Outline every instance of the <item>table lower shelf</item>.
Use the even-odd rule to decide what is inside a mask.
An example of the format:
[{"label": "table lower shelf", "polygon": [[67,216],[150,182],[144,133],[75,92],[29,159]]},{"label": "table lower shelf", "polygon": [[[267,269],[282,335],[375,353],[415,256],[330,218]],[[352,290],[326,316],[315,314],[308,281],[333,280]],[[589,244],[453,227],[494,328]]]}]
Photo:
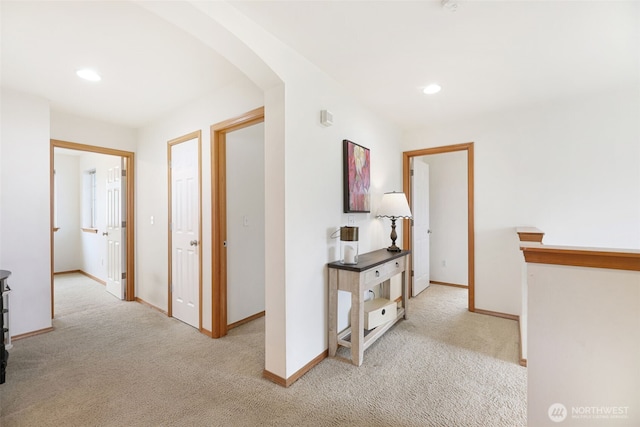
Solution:
[{"label": "table lower shelf", "polygon": [[[373,343],[404,316],[405,312],[404,308],[400,307],[397,310],[397,316],[392,320],[384,324],[370,330],[364,330],[363,348],[366,350]],[[337,336],[337,344],[344,347],[351,348],[351,327],[348,327]]]}]

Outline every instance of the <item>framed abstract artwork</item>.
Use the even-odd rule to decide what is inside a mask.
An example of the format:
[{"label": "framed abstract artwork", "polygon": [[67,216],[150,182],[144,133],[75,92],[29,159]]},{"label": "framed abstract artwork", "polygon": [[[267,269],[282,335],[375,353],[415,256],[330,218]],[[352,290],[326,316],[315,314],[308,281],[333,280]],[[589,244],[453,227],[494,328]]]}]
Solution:
[{"label": "framed abstract artwork", "polygon": [[366,148],[348,140],[343,140],[343,160],[344,212],[348,213],[361,212],[366,213],[370,212],[370,150]]}]

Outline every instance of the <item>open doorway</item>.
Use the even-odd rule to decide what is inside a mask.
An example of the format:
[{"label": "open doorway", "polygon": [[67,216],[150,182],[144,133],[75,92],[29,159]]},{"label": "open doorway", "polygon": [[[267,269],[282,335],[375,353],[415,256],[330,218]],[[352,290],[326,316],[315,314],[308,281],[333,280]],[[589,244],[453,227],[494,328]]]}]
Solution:
[{"label": "open doorway", "polygon": [[[462,144],[409,151],[403,153],[403,188],[411,206],[415,197],[412,193],[411,176],[411,165],[414,160],[438,154],[462,152],[466,154],[466,180],[467,184],[466,199],[466,207],[467,221],[466,225],[467,243],[467,273],[468,295],[468,311],[475,311],[474,262],[474,191],[473,168],[473,143]],[[413,249],[415,244],[411,231],[412,227],[405,226],[403,229],[403,243],[405,248]],[[413,294],[413,277],[410,276],[410,281],[409,286]],[[412,265],[414,261],[412,256]]]},{"label": "open doorway", "polygon": [[[104,252],[104,256],[91,261],[99,265],[96,271],[104,269],[104,275],[87,273],[86,275],[103,283],[107,290],[123,300],[133,301],[135,297],[134,292],[134,163],[134,153],[118,150],[92,146],[51,139],[50,150],[51,175],[50,180],[51,250],[51,318],[55,316],[54,281],[54,273],[61,271],[84,270],[59,264],[56,269],[56,233],[62,232],[58,224],[64,218],[58,218],[63,212],[57,201],[56,150],[68,150],[83,153],[88,157],[91,153],[105,156],[97,156],[105,159],[110,166],[102,168],[100,180],[97,175],[97,168],[90,168],[85,171],[77,167],[76,184],[79,192],[83,191],[101,198],[93,203],[89,202],[86,207],[77,202],[75,208],[78,218],[73,226],[77,231],[93,238],[86,250],[91,250],[90,245],[100,245]],[[97,210],[105,216],[101,226],[96,223]],[[100,187],[100,192],[91,189]]]},{"label": "open doorway", "polygon": [[264,222],[264,108],[260,107],[240,116],[211,126],[212,156],[212,338],[224,337],[229,329],[265,315],[264,308],[264,259],[265,255]]}]

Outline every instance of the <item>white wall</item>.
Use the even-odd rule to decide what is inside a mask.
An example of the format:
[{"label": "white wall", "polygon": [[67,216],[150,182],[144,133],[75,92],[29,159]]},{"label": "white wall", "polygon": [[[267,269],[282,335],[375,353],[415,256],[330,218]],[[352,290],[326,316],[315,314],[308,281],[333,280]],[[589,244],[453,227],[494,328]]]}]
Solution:
[{"label": "white wall", "polygon": [[13,290],[10,303],[10,332],[12,336],[44,329],[51,327],[51,272],[50,255],[51,251],[50,196],[49,106],[47,101],[41,98],[2,88],[1,99],[0,182],[0,269],[13,271],[8,282]]},{"label": "white wall", "polygon": [[137,144],[137,131],[134,129],[120,126],[85,117],[56,110],[51,110],[51,138],[53,139],[93,146],[116,149],[131,152],[135,152]]},{"label": "white wall", "polygon": [[[343,214],[342,175],[342,140],[347,139],[371,149],[371,213],[354,214],[355,225],[359,227],[359,249],[363,253],[389,246],[390,224],[388,220],[374,218],[383,193],[402,189],[402,161],[399,129],[362,107],[332,81],[310,67],[307,74],[291,78],[287,84],[285,156],[286,180],[285,189],[286,233],[285,237],[287,274],[286,278],[287,378],[327,349],[327,288],[328,284],[326,264],[339,258],[338,240],[329,237],[340,225],[347,225],[347,214]],[[322,127],[319,123],[320,110],[327,108],[334,113],[335,125],[329,128]],[[350,301],[349,294],[340,292],[338,317],[346,318]],[[397,231],[402,236],[402,226]]]},{"label": "white wall", "polygon": [[265,309],[266,313],[265,326],[265,370],[286,378],[286,367],[287,363],[286,354],[287,341],[286,332],[286,300],[283,296],[285,292],[286,262],[283,256],[285,249],[285,241],[284,236],[286,218],[284,214],[285,186],[286,175],[285,171],[284,146],[285,132],[284,128],[285,112],[285,93],[283,84],[265,91],[265,239],[270,245],[269,250],[265,252]]},{"label": "white wall", "polygon": [[468,285],[468,227],[467,171],[467,152],[460,151],[420,157],[429,165],[429,193],[430,228],[432,232],[430,236],[430,279],[446,283],[462,285]]},{"label": "white wall", "polygon": [[[284,93],[279,93],[280,87],[265,87],[267,117],[265,130],[266,140],[266,241],[271,242],[282,241],[273,245],[267,256],[266,283],[266,370],[286,379],[327,349],[327,281],[326,264],[339,258],[338,241],[329,236],[341,225],[347,225],[347,215],[342,212],[342,139],[348,139],[371,149],[371,214],[354,214],[356,225],[360,227],[360,253],[388,246],[389,224],[374,217],[383,192],[402,189],[401,173],[400,130],[364,108],[346,91],[304,58],[227,5],[218,3],[199,4],[210,17],[240,40],[282,80]],[[322,109],[328,109],[334,113],[335,124],[327,129],[319,123],[319,116]],[[347,310],[344,295],[341,299],[341,313]],[[237,61],[240,66],[247,62]],[[242,68],[247,73],[254,71]]]},{"label": "white wall", "polygon": [[54,158],[54,166],[56,173],[57,186],[56,190],[57,208],[57,226],[59,230],[54,233],[54,272],[61,272],[79,270],[83,267],[80,248],[81,239],[80,200],[80,188],[81,184],[79,164],[79,156],[55,153]]},{"label": "white wall", "polygon": [[[640,372],[638,365],[640,354],[640,272],[538,264],[529,263],[528,267],[529,325],[528,384],[528,424],[534,426],[565,425],[569,426],[640,425],[640,388]],[[580,415],[593,408],[615,408],[623,418],[609,419],[599,417],[573,418],[574,407]],[[547,413],[552,404],[562,404],[569,413],[562,423],[552,421]]]},{"label": "white wall", "polygon": [[263,311],[265,307],[265,243],[264,152],[264,124],[260,123],[227,133],[226,140],[226,150],[227,214],[227,323],[231,324]]},{"label": "white wall", "polygon": [[475,141],[475,202],[476,308],[520,315],[521,297],[521,261],[514,226],[535,226],[545,231],[545,244],[633,248],[640,248],[640,170],[638,163],[640,156],[640,129],[637,124],[640,116],[640,100],[637,96],[637,88],[631,87],[628,91],[593,95],[580,99],[575,99],[511,110],[498,114],[491,114],[455,123],[434,125],[418,131],[408,132],[404,138],[403,149],[409,150]]}]

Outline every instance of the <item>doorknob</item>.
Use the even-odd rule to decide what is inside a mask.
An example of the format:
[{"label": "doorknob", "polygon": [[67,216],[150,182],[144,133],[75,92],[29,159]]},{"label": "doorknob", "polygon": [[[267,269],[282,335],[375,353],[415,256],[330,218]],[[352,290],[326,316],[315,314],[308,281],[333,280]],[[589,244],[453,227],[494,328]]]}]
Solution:
[{"label": "doorknob", "polygon": [[108,236],[108,232],[103,232],[102,235],[104,236]]},{"label": "doorknob", "polygon": [[196,246],[198,245],[198,241],[196,240],[192,240],[191,242],[190,240],[190,245],[192,246]]}]

